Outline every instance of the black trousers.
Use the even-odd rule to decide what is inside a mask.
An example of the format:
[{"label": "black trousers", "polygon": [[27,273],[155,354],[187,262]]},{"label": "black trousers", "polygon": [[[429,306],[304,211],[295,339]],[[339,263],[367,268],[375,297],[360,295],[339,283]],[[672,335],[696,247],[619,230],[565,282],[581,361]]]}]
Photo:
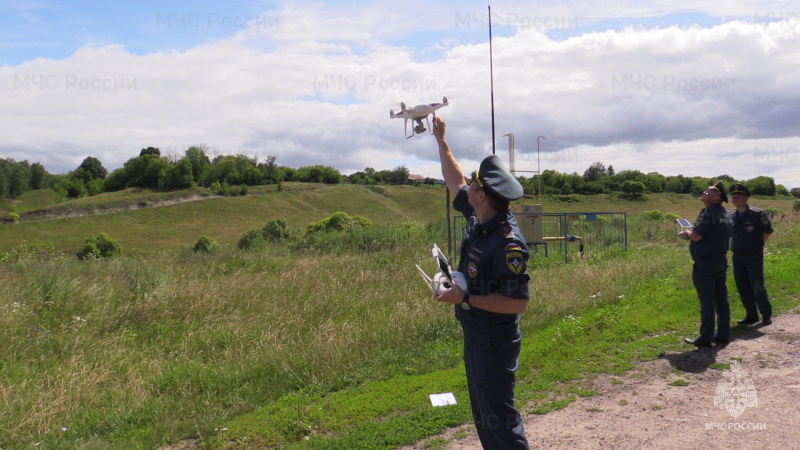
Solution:
[{"label": "black trousers", "polygon": [[733,272],[737,289],[740,295],[742,303],[746,312],[746,318],[757,320],[760,314],[763,319],[771,319],[772,315],[772,308],[765,285],[764,276],[764,269],[763,252],[734,252],[732,257],[733,267]]},{"label": "black trousers", "polygon": [[[723,259],[717,261],[694,261],[692,277],[700,302],[700,312],[701,318],[700,335],[697,340],[698,344],[711,345],[715,337],[721,340],[730,341],[730,308],[726,284],[727,260]],[[715,316],[717,321],[715,334]]]},{"label": "black trousers", "polygon": [[521,416],[514,406],[515,373],[518,367],[518,359],[521,347],[521,337],[511,338],[483,338],[464,334],[464,358],[473,417],[483,449],[509,450],[529,448]]}]

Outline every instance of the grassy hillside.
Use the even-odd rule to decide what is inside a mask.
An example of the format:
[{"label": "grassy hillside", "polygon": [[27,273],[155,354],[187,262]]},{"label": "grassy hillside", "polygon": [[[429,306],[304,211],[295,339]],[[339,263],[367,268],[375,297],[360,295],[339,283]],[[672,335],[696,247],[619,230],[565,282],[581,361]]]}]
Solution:
[{"label": "grassy hillside", "polygon": [[[169,192],[154,192],[136,189],[84,198],[56,204],[44,193],[35,193],[5,206],[23,215],[21,223],[0,225],[0,251],[7,251],[24,242],[52,243],[64,251],[74,252],[81,247],[85,238],[90,234],[105,233],[120,242],[123,250],[142,253],[189,248],[201,236],[208,235],[224,246],[234,246],[246,229],[263,226],[268,220],[284,217],[291,228],[304,231],[306,226],[337,211],[367,217],[376,224],[397,224],[408,221],[427,223],[442,220],[445,216],[445,189],[439,186],[392,186],[322,185],[287,182],[281,193],[273,186],[250,188],[250,195],[242,197],[212,197],[206,190]],[[542,199],[545,212],[625,212],[637,214],[645,210],[658,210],[693,219],[703,206],[696,197],[685,194],[648,194],[645,201],[627,201],[612,195],[574,196],[567,203],[552,195]],[[773,205],[785,213],[791,211],[793,199],[753,198],[751,204],[765,208]],[[525,197],[520,203],[537,203],[537,197]],[[197,200],[180,204],[181,199]]]},{"label": "grassy hillside", "polygon": [[[397,224],[408,221],[426,223],[444,216],[445,191],[440,187],[387,186],[368,187],[351,185],[331,186],[287,183],[285,191],[277,192],[274,186],[251,190],[251,195],[232,197],[201,197],[195,192],[160,194],[137,191],[127,191],[82,199],[51,207],[49,214],[60,216],[70,214],[83,216],[27,222],[0,226],[0,251],[7,251],[23,242],[49,242],[66,251],[76,251],[89,234],[106,233],[120,243],[124,251],[136,251],[141,253],[188,248],[194,244],[200,236],[208,235],[224,246],[234,246],[246,229],[263,226],[268,220],[284,217],[291,228],[303,231],[308,224],[322,219],[337,211],[365,216],[377,224]],[[156,207],[146,207],[161,202],[174,202],[181,198],[193,196],[202,200]],[[120,212],[97,214],[116,209]]]}]

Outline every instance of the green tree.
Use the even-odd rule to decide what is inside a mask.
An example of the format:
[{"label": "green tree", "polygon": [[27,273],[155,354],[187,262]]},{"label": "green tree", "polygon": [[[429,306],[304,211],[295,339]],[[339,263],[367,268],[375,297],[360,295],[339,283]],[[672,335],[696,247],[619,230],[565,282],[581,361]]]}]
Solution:
[{"label": "green tree", "polygon": [[622,183],[621,188],[624,194],[624,197],[630,200],[637,200],[642,199],[645,191],[645,185],[639,181],[627,180]]},{"label": "green tree", "polygon": [[62,196],[71,199],[79,198],[87,196],[88,190],[83,180],[83,179],[69,175],[59,175],[61,176],[56,176],[53,185],[53,190]]},{"label": "green tree", "polygon": [[169,161],[163,157],[150,153],[128,160],[123,166],[126,172],[125,177],[128,180],[125,187],[158,188],[161,186],[161,180],[166,177],[166,172],[170,165]]},{"label": "green tree", "polygon": [[15,198],[30,189],[30,184],[31,167],[27,160],[19,162],[9,158],[4,160],[0,158],[0,172],[5,176],[0,176],[0,198]]},{"label": "green tree", "polygon": [[204,184],[203,176],[207,168],[211,162],[207,155],[205,146],[201,145],[197,146],[193,146],[186,150],[185,156],[192,166],[192,179],[197,183],[204,186],[208,186],[208,184]]},{"label": "green tree", "polygon": [[776,186],[773,178],[766,176],[759,176],[745,182],[745,184],[749,189],[752,195],[776,196]]},{"label": "green tree", "polygon": [[194,181],[193,174],[193,168],[192,164],[188,158],[185,157],[180,159],[177,163],[168,167],[161,182],[161,187],[168,189],[183,189],[192,187]]},{"label": "green tree", "polygon": [[268,155],[265,163],[260,163],[258,167],[261,170],[264,182],[268,184],[276,184],[280,183],[284,180],[284,176],[283,172],[280,167],[276,162],[276,157],[272,155]]},{"label": "green tree", "polygon": [[396,185],[401,185],[406,183],[408,179],[410,173],[408,169],[403,164],[394,168],[386,179],[385,182]]},{"label": "green tree", "polygon": [[605,176],[607,176],[607,171],[606,167],[603,163],[598,161],[593,163],[589,168],[587,168],[583,175],[583,177],[586,182],[595,181],[599,181]]},{"label": "green tree", "polygon": [[0,199],[10,198],[10,184],[9,177],[6,167],[7,163],[4,159],[0,159]]},{"label": "green tree", "polygon": [[103,184],[103,190],[106,192],[113,192],[122,190],[126,188],[130,180],[130,177],[127,169],[123,167],[115,170],[108,175]]},{"label": "green tree", "polygon": [[30,188],[33,190],[39,190],[44,188],[48,186],[49,182],[50,174],[48,174],[43,165],[37,162],[31,165],[30,178]]},{"label": "green tree", "polygon": [[314,166],[306,166],[298,168],[294,176],[294,181],[315,183],[336,184],[341,183],[342,175],[337,170],[328,166],[316,165]]},{"label": "green tree", "polygon": [[105,179],[108,174],[108,172],[103,166],[99,159],[91,156],[86,158],[85,158],[75,172],[75,176],[82,179],[86,183],[87,183],[94,179]]}]

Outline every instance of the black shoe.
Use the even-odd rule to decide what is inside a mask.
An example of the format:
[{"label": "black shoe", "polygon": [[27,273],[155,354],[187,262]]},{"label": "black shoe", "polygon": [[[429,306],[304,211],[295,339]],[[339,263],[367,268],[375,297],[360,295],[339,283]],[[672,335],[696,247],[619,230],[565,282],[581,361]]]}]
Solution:
[{"label": "black shoe", "polygon": [[744,318],[746,319],[739,320],[737,323],[741,325],[751,325],[755,324],[759,322],[758,318]]},{"label": "black shoe", "polygon": [[684,338],[684,342],[688,344],[693,345],[696,347],[711,347],[711,345],[709,344],[701,343],[697,341],[699,340],[693,340],[689,338]]},{"label": "black shoe", "polygon": [[771,325],[772,323],[772,319],[770,318],[764,318],[761,323],[765,326],[767,325]]},{"label": "black shoe", "polygon": [[728,340],[717,338],[715,337],[713,340],[714,344],[715,344],[718,346],[723,347],[728,345],[730,341]]}]

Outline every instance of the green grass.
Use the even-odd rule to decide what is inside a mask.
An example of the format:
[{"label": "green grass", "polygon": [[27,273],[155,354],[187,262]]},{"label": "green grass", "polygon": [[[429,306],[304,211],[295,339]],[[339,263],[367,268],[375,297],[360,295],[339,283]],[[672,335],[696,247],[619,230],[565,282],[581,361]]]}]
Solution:
[{"label": "green grass", "polygon": [[[174,251],[190,247],[203,235],[211,236],[224,247],[233,247],[246,229],[261,227],[269,220],[284,217],[291,228],[304,232],[307,225],[320,220],[337,211],[368,217],[375,224],[398,224],[409,221],[428,223],[432,218],[443,217],[445,199],[443,187],[384,186],[389,195],[378,194],[364,186],[347,185],[339,186],[288,184],[284,191],[276,193],[274,185],[251,190],[252,195],[244,197],[212,197],[205,200],[152,208],[126,210],[112,214],[104,214],[31,222],[0,226],[0,251],[7,251],[24,242],[54,242],[59,249],[76,252],[90,234],[105,233],[120,243],[124,251],[145,254],[162,251]],[[59,206],[66,211],[81,213],[136,205],[143,194],[130,190],[81,199]],[[143,195],[153,202],[195,193],[182,191],[182,193],[147,193]]]},{"label": "green grass", "polygon": [[[441,226],[402,228],[395,224],[441,216],[444,197],[441,188],[387,187],[381,192],[358,186],[320,187],[303,191],[261,192],[248,197],[231,197],[75,219],[0,226],[0,246],[17,249],[0,268],[0,446],[5,449],[28,448],[38,443],[43,448],[154,448],[189,436],[209,448],[390,448],[422,440],[471,420],[461,357],[460,329],[449,307],[435,303],[413,267],[414,262],[433,272],[428,247],[444,240]],[[674,240],[674,225],[667,224],[633,243],[631,251],[587,264],[532,260],[532,299],[522,321],[524,340],[517,390],[519,406],[526,412],[543,413],[564,407],[578,397],[598,394],[588,383],[595,373],[623,375],[636,363],[680,349],[680,337],[697,332],[698,310],[685,243]],[[282,215],[297,230],[338,210],[364,216],[380,226],[368,233],[329,238],[310,250],[273,244],[257,252],[237,251],[234,244],[245,230]],[[798,224],[787,218],[769,244],[767,282],[777,312],[798,304]],[[69,249],[92,232],[107,232],[122,243],[125,256],[119,259],[78,262]],[[202,256],[187,251],[200,235],[209,235],[222,244],[220,251]],[[428,394],[453,391],[459,405],[432,409]],[[18,246],[23,241],[53,242],[48,246]],[[741,313],[738,297],[731,291],[734,314]],[[429,448],[442,448],[442,438],[432,438]]]}]

